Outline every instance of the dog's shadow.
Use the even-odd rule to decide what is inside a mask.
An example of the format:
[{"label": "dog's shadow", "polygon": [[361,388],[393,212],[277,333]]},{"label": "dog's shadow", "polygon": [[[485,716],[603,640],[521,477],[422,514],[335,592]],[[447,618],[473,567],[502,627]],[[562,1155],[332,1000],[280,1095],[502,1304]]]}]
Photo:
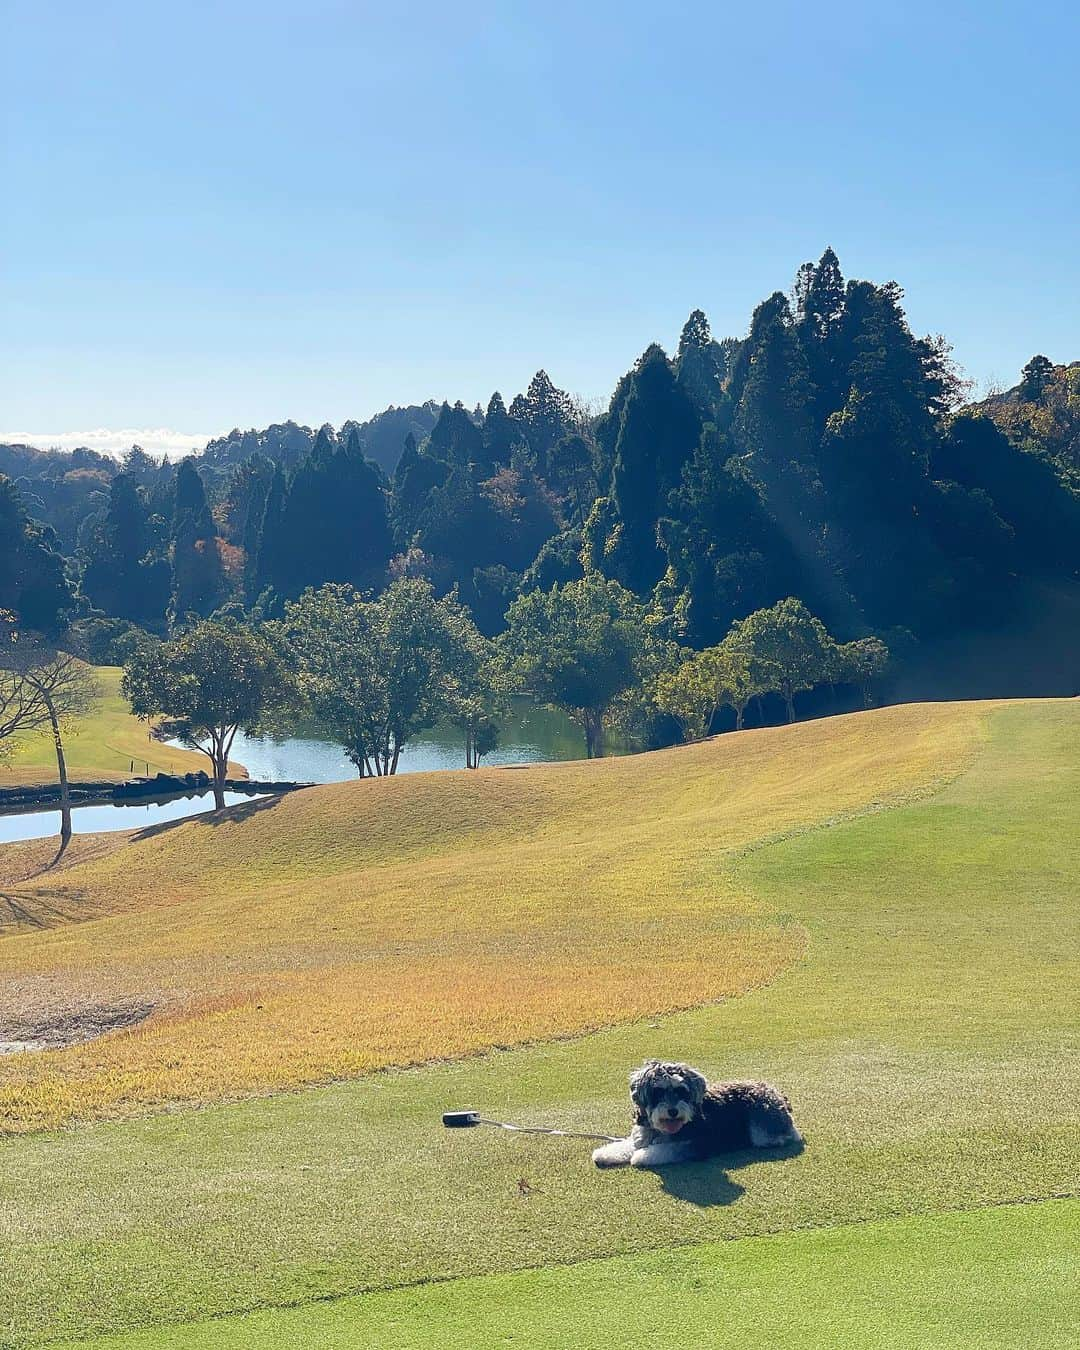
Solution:
[{"label": "dog's shadow", "polygon": [[783,1147],[768,1150],[758,1149],[725,1155],[704,1162],[675,1164],[656,1170],[661,1190],[672,1197],[702,1208],[707,1208],[732,1204],[745,1192],[745,1187],[732,1179],[729,1173],[753,1164],[782,1161],[802,1154],[805,1145],[800,1141]]}]

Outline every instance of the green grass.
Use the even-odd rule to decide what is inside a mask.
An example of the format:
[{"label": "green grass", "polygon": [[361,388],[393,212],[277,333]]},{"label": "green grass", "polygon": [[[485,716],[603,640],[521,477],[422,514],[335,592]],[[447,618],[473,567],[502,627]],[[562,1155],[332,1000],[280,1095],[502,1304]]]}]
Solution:
[{"label": "green grass", "polygon": [[[1080,702],[1017,704],[992,714],[990,738],[965,773],[933,797],[760,846],[716,871],[717,884],[737,889],[809,934],[808,954],[768,986],[743,998],[568,1040],[299,1092],[124,1122],[105,1122],[0,1142],[0,1334],[14,1347],[447,1279],[655,1251],[660,1248],[1076,1194],[1080,1175]],[[586,1143],[509,1136],[497,1131],[444,1132],[438,1113],[454,1106],[478,1106],[490,1115],[570,1127],[613,1131],[624,1124],[626,1068],[649,1054],[691,1059],[716,1076],[765,1076],[789,1091],[809,1145],[799,1158],[604,1175],[590,1168]],[[1048,1306],[1074,1296],[1048,1256],[1046,1299],[1029,1287],[1033,1329],[1002,1343],[1055,1346]],[[993,1300],[993,1279],[973,1238],[964,1258],[972,1263],[972,1298]],[[641,1301],[658,1297],[667,1259],[638,1285]],[[868,1323],[845,1337],[850,1345],[872,1344]]]},{"label": "green grass", "polygon": [[636,1350],[644,1344],[706,1345],[721,1350],[775,1350],[775,1346],[875,1350],[983,1350],[1038,1346],[1073,1350],[1080,1327],[1080,1282],[1075,1279],[1075,1255],[1080,1234],[1080,1204],[1071,1200],[750,1238],[738,1243],[700,1245],[560,1268],[477,1278],[407,1289],[71,1344],[58,1350],[257,1350],[286,1346],[317,1346],[322,1350],[442,1350],[449,1345],[479,1350],[510,1345],[523,1350]]},{"label": "green grass", "polygon": [[[103,694],[92,713],[73,724],[65,733],[65,748],[69,777],[74,781],[121,781],[134,775],[207,771],[209,762],[201,753],[173,748],[151,738],[147,724],[134,717],[120,693],[121,668],[95,666],[94,672]],[[50,732],[42,732],[16,740],[11,757],[0,763],[0,788],[57,782],[56,756]]]}]

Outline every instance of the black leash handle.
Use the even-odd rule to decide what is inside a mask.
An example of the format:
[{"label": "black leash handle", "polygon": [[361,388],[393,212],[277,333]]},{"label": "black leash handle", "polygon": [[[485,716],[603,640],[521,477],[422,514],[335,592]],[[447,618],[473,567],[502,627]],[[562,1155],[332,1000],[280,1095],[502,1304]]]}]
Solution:
[{"label": "black leash handle", "polygon": [[480,1125],[487,1125],[513,1132],[527,1133],[606,1142],[616,1142],[619,1137],[605,1134],[576,1132],[543,1127],[526,1127],[481,1117],[477,1111],[455,1111],[442,1114],[442,1122],[446,1128],[465,1128]]}]

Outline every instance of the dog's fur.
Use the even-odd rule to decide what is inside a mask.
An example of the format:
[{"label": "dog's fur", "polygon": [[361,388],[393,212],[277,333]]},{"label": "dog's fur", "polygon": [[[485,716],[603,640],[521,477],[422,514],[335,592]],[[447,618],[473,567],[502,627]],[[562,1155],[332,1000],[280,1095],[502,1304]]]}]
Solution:
[{"label": "dog's fur", "polygon": [[592,1158],[598,1167],[634,1166],[647,1168],[698,1160],[746,1150],[779,1148],[801,1143],[801,1136],[794,1123],[788,1098],[768,1083],[735,1081],[709,1085],[701,1074],[684,1064],[650,1060],[630,1076],[630,1096],[635,1109],[634,1126],[629,1136],[596,1149]]}]

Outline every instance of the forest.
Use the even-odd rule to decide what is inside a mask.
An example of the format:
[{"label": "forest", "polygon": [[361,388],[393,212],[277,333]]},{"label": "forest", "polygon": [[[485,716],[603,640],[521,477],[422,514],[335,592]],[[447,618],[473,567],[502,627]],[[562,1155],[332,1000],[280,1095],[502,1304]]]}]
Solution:
[{"label": "forest", "polygon": [[[672,355],[653,342],[619,381],[602,411],[585,406],[555,386],[543,369],[509,402],[495,391],[485,407],[429,402],[315,430],[292,423],[227,434],[177,465],[134,447],[119,461],[97,453],[0,445],[0,610],[93,663],[124,663],[145,643],[178,638],[201,618],[246,625],[312,623],[319,604],[372,604],[400,582],[422,582],[409,593],[451,603],[485,639],[499,639],[507,668],[534,694],[567,703],[551,683],[552,652],[586,665],[590,626],[599,611],[648,635],[651,656],[620,685],[649,691],[630,718],[647,743],[706,732],[724,702],[739,726],[751,698],[759,720],[793,715],[793,690],[774,677],[743,700],[693,695],[695,678],[717,689],[719,659],[729,692],[757,614],[797,614],[816,625],[811,643],[847,656],[820,658],[807,688],[844,689],[851,707],[896,688],[932,697],[939,644],[990,634],[1003,671],[1024,670],[1025,688],[995,687],[985,659],[972,660],[968,693],[1061,692],[1059,671],[1074,665],[1080,597],[1080,367],[1033,356],[1014,387],[973,404],[943,337],[912,334],[898,284],[846,279],[829,249],[755,309],[745,336],[716,339],[702,310],[689,315]],[[1032,638],[1032,609],[1054,615]]]}]

